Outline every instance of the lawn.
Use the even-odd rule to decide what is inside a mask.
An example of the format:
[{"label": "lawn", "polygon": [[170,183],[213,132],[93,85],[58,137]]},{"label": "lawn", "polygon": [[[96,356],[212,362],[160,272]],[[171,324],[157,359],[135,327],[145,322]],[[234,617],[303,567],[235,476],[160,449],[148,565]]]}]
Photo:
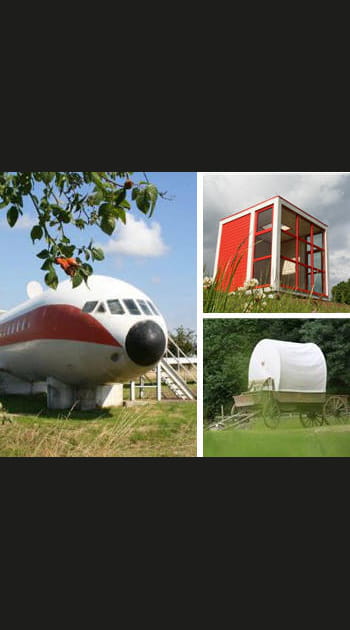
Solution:
[{"label": "lawn", "polygon": [[282,293],[264,293],[262,289],[251,290],[248,295],[238,291],[233,294],[217,290],[213,287],[204,290],[203,307],[203,312],[224,312],[228,313],[232,312],[249,313],[284,313],[288,312],[295,313],[331,313],[350,312],[350,305],[319,299],[312,297],[300,298],[288,292]]},{"label": "lawn", "polygon": [[278,429],[268,429],[264,424],[262,419],[258,419],[256,423],[244,429],[235,429],[231,428],[220,431],[204,431],[204,457],[346,457],[350,456],[350,424],[346,424],[303,428],[297,416],[282,418]]},{"label": "lawn", "polygon": [[151,403],[136,407],[103,409],[96,411],[71,411],[73,412],[46,410],[46,396],[37,395],[32,397],[14,396],[2,396],[1,401],[11,422],[0,423],[0,457],[184,457],[196,457],[196,402],[169,402]]}]

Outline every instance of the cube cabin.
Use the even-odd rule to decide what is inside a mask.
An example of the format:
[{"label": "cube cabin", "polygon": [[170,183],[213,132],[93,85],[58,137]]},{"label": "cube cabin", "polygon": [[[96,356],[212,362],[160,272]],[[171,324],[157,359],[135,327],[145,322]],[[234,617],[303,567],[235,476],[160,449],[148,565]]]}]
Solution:
[{"label": "cube cabin", "polygon": [[310,294],[318,298],[328,299],[328,274],[327,225],[291,203],[282,197],[276,196],[220,220],[214,274],[219,279],[223,288],[232,291],[243,286],[246,281],[257,278],[259,287],[271,286],[273,290],[290,291],[303,296]]}]

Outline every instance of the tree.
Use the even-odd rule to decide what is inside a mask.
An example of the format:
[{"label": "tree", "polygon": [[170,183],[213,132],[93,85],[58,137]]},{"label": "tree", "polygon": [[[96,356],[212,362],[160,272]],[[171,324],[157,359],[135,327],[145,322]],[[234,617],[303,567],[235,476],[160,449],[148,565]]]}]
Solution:
[{"label": "tree", "polygon": [[[195,355],[197,351],[197,341],[195,331],[190,329],[186,329],[181,325],[171,333],[171,336],[176,343],[180,348],[186,355]],[[169,340],[169,347],[170,351],[176,354],[176,349],[173,343]]]},{"label": "tree", "polygon": [[350,322],[346,319],[330,319],[322,320],[321,319],[304,321],[301,331],[301,341],[310,341],[317,344],[321,349],[325,355],[327,366],[327,391],[330,393],[349,393],[350,389]]},{"label": "tree", "polygon": [[350,304],[350,278],[347,282],[343,281],[339,283],[332,288],[332,297],[333,301],[340,303]]},{"label": "tree", "polygon": [[[131,179],[133,172],[0,172],[0,208],[5,210],[9,227],[14,227],[20,215],[23,215],[23,203],[25,198],[30,199],[37,215],[36,223],[31,231],[31,238],[34,244],[38,241],[46,241],[46,246],[36,256],[43,261],[41,269],[46,271],[45,282],[48,286],[55,289],[58,284],[58,279],[54,266],[56,258],[61,257],[70,259],[76,253],[77,269],[72,277],[73,287],[77,287],[91,275],[93,268],[88,262],[100,261],[104,259],[103,250],[94,246],[92,241],[85,245],[79,247],[72,242],[67,230],[71,225],[81,231],[90,226],[97,226],[108,235],[112,235],[119,221],[126,223],[127,211],[131,209],[131,201],[135,202],[137,208],[144,214],[151,218],[159,195],[165,198],[165,193],[160,193],[155,185],[149,182],[145,173],[142,181],[135,183]],[[85,262],[79,257],[84,256]]]}]

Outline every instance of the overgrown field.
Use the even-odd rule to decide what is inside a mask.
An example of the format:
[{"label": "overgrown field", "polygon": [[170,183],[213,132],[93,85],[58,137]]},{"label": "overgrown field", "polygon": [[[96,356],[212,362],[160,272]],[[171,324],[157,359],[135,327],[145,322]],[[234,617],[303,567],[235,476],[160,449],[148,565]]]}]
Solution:
[{"label": "overgrown field", "polygon": [[203,312],[213,313],[217,312],[264,313],[284,313],[288,312],[295,313],[314,313],[318,312],[331,313],[350,312],[350,305],[346,304],[323,300],[312,297],[299,298],[290,293],[274,293],[264,294],[262,289],[253,290],[247,295],[238,292],[231,294],[211,288],[204,289],[203,308]]},{"label": "overgrown field", "polygon": [[255,424],[245,429],[228,429],[220,431],[204,431],[204,457],[350,457],[350,422],[345,424],[303,428],[297,416],[281,418],[280,426],[276,429],[268,429],[264,424],[262,419],[258,419]]},{"label": "overgrown field", "polygon": [[4,424],[0,421],[0,457],[185,457],[196,456],[196,402],[163,402],[125,408],[106,409],[86,412],[78,411],[67,412],[46,410],[46,396],[21,397],[17,396],[2,396],[1,400],[11,422],[4,415]]}]

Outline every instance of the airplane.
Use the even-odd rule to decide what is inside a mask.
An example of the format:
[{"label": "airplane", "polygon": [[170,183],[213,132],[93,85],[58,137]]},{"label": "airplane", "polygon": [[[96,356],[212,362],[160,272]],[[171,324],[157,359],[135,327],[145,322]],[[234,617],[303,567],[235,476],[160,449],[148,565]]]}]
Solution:
[{"label": "airplane", "polygon": [[135,286],[118,279],[101,275],[91,275],[88,280],[88,286],[84,283],[73,289],[70,279],[60,283],[56,290],[50,289],[44,291],[38,282],[32,281],[27,286],[28,301],[0,315],[0,371],[31,383],[54,378],[63,385],[84,388],[95,388],[106,384],[128,382],[144,374],[156,366],[166,351],[168,335],[166,322],[150,298]]}]

